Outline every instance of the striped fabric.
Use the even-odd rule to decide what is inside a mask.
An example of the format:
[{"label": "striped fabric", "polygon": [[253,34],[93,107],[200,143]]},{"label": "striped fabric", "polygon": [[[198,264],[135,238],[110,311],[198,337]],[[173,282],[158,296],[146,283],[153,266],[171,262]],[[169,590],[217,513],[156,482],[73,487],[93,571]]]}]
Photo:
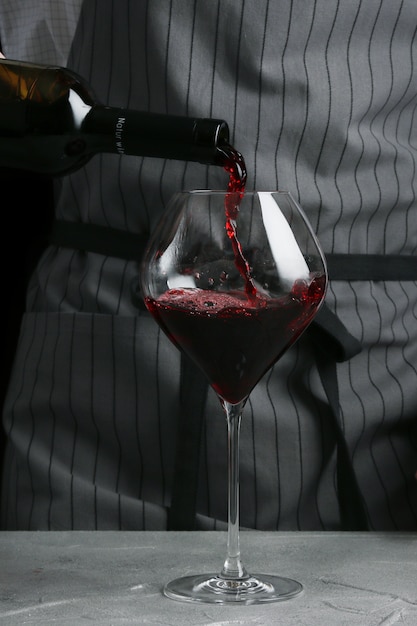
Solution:
[{"label": "striped fabric", "polygon": [[27,1],[23,0],[2,0],[0,11],[0,40],[5,56],[38,63],[52,63],[65,65],[68,57],[68,53],[78,20],[81,5],[83,0],[70,0],[54,2],[50,0]]},{"label": "striped fabric", "polygon": [[[234,145],[246,156],[249,189],[289,189],[305,209],[326,253],[417,254],[416,186],[416,51],[417,3],[413,0],[209,0],[84,0],[68,65],[90,80],[100,100],[112,105],[165,113],[217,117],[228,120]],[[144,311],[138,312],[138,266],[135,262],[51,246],[44,254],[28,288],[27,306],[4,413],[4,425],[9,438],[3,484],[2,527],[10,529],[136,529],[165,528],[172,493],[176,424],[179,407],[179,354]],[[344,433],[372,530],[415,530],[417,525],[417,281],[332,281],[326,302],[363,346],[361,353],[338,366],[340,405]],[[243,415],[241,443],[241,525],[262,529],[332,530],[340,527],[335,470],[335,437],[328,402],[318,373],[312,341],[306,334],[267,374],[253,392]],[[227,177],[219,168],[181,162],[100,154],[81,170],[57,183],[57,217],[142,233],[151,231],[175,190],[196,188],[225,188]],[[207,401],[199,471],[198,528],[223,528],[226,515],[226,426],[218,400],[210,390]],[[2,30],[2,42],[8,57],[25,54],[20,42]],[[38,3],[26,2],[36,22]],[[15,23],[19,25],[19,3],[1,3],[16,7]],[[66,3],[50,0],[53,7]]]}]

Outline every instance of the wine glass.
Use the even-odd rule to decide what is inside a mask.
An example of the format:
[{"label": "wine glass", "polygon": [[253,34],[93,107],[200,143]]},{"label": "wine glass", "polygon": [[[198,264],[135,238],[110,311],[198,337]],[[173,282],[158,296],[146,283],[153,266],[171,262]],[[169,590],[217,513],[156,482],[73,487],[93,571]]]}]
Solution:
[{"label": "wine glass", "polygon": [[271,574],[249,575],[241,562],[239,543],[239,434],[242,411],[251,391],[263,375],[296,340],[314,318],[324,298],[327,285],[326,265],[318,242],[303,211],[287,191],[236,193],[204,190],[177,193],[172,199],[145,252],[141,279],[145,303],[154,318],[176,347],[185,352],[205,374],[211,386],[217,394],[226,416],[228,439],[228,523],[227,556],[219,574],[199,574],[180,578],[166,584],[164,592],[169,598],[192,602],[256,604],[287,599],[300,593],[303,587],[299,582]]}]

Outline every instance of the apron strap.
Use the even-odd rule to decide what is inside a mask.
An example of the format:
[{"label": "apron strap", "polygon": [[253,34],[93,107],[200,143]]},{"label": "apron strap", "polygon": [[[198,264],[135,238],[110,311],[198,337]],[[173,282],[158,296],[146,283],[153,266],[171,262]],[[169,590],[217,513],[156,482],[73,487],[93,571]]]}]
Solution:
[{"label": "apron strap", "polygon": [[55,219],[51,227],[48,241],[52,245],[105,255],[127,260],[141,261],[148,239],[148,233],[138,234],[128,232],[124,230],[93,224],[78,222],[73,222]]},{"label": "apron strap", "polygon": [[362,281],[368,280],[373,281],[417,281],[417,256],[413,255],[375,254],[340,254],[334,253],[326,255],[329,276],[331,280]]},{"label": "apron strap", "polygon": [[196,521],[197,500],[201,439],[204,421],[204,413],[208,389],[208,384],[205,376],[186,355],[181,352],[180,405],[178,419],[176,449],[171,504],[168,514],[168,530],[194,530]]},{"label": "apron strap", "polygon": [[[91,224],[61,220],[56,219],[53,223],[49,235],[49,244],[87,251],[128,260],[140,261],[147,244],[148,233],[137,234],[128,232],[124,230]],[[329,276],[330,280],[350,280],[417,281],[417,257],[413,255],[345,254],[326,254]]]},{"label": "apron strap", "polygon": [[362,495],[356,477],[351,457],[343,431],[340,416],[339,398],[336,363],[333,359],[329,359],[328,354],[317,345],[316,354],[316,361],[318,369],[329,403],[332,419],[330,424],[335,436],[337,451],[336,477],[337,481],[339,508],[342,530],[347,531],[369,531],[368,519]]},{"label": "apron strap", "polygon": [[359,341],[350,334],[340,320],[324,303],[316,316],[315,320],[306,331],[312,340],[315,348],[315,357],[318,370],[329,405],[331,419],[328,425],[334,434],[337,451],[336,474],[339,508],[342,529],[348,531],[360,531],[369,530],[364,502],[361,494],[344,434],[339,401],[339,390],[337,376],[337,362],[347,361],[361,351],[362,347]]}]

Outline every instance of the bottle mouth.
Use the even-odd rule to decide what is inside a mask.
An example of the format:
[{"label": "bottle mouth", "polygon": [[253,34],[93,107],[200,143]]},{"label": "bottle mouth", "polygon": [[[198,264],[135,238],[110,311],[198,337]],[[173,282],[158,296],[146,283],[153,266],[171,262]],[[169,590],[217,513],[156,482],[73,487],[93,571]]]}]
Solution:
[{"label": "bottle mouth", "polygon": [[219,120],[207,118],[203,118],[196,120],[194,130],[194,140],[198,144],[215,147],[219,145],[223,145],[229,143],[229,129],[227,123],[223,120]]}]

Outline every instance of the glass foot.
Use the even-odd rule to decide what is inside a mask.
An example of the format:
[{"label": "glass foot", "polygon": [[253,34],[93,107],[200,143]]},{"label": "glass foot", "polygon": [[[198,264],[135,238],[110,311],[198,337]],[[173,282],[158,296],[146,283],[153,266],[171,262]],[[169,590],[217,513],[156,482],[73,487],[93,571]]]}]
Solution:
[{"label": "glass foot", "polygon": [[247,604],[255,604],[287,600],[300,594],[303,588],[301,584],[292,579],[266,574],[251,576],[241,580],[228,580],[215,574],[209,575],[205,574],[184,577],[173,580],[164,587],[164,594],[169,598],[181,601],[224,604],[234,603]]}]

